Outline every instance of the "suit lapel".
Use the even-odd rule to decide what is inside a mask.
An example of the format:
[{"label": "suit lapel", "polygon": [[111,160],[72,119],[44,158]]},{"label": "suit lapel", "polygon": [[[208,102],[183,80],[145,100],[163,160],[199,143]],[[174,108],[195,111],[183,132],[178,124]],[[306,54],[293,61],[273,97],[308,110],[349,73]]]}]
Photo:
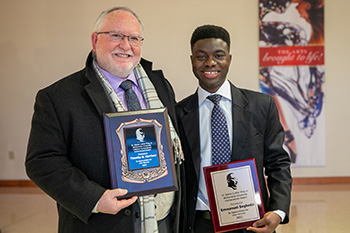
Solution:
[{"label": "suit lapel", "polygon": [[89,67],[87,67],[86,72],[86,76],[90,82],[86,85],[85,84],[85,89],[90,98],[98,112],[101,118],[103,117],[102,114],[105,113],[115,112],[116,111],[110,99],[107,95],[105,90],[97,76],[93,70]]},{"label": "suit lapel", "polygon": [[230,83],[231,85],[232,106],[233,128],[233,144],[232,153],[231,157],[233,161],[244,159],[243,155],[241,154],[244,147],[244,143],[248,133],[246,129],[248,129],[250,123],[249,121],[251,113],[245,109],[248,103],[248,101],[242,94],[234,85]]},{"label": "suit lapel", "polygon": [[199,177],[200,163],[200,149],[199,120],[198,99],[198,95],[196,91],[195,95],[194,93],[189,100],[184,108],[184,116],[180,119],[182,124],[183,125],[186,136],[187,139],[188,137],[188,142],[191,152],[194,166],[197,177]]}]

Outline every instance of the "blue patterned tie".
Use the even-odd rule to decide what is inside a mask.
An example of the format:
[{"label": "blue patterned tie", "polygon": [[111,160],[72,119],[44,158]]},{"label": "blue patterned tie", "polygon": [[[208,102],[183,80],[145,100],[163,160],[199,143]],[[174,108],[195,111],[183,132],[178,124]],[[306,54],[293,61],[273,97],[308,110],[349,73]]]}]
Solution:
[{"label": "blue patterned tie", "polygon": [[120,86],[125,92],[125,97],[127,105],[128,110],[140,110],[141,108],[139,101],[135,93],[132,89],[132,81],[128,80],[124,80],[120,85]]},{"label": "blue patterned tie", "polygon": [[220,100],[222,96],[217,94],[206,97],[214,103],[214,107],[212,111],[211,120],[211,125],[212,147],[212,164],[214,165],[218,164],[227,163],[231,161],[231,156],[228,129],[226,118],[224,114],[219,105]]}]

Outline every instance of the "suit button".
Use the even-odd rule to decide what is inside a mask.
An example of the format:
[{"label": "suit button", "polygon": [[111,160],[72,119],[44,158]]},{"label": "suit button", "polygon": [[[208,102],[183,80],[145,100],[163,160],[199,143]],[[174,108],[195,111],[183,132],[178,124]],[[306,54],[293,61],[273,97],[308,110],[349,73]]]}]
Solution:
[{"label": "suit button", "polygon": [[129,209],[126,209],[125,212],[124,212],[126,216],[130,216],[131,212]]},{"label": "suit button", "polygon": [[193,200],[196,201],[197,199],[197,197],[195,196],[193,196]]},{"label": "suit button", "polygon": [[139,218],[140,217],[139,213],[135,212],[135,218]]}]

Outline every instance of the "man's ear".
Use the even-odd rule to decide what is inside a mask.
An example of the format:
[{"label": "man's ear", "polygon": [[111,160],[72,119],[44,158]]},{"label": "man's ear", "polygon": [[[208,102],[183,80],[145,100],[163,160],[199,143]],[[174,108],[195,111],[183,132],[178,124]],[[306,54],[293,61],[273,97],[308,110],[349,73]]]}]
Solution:
[{"label": "man's ear", "polygon": [[93,51],[96,52],[96,46],[98,38],[98,36],[97,32],[93,32],[91,36],[91,40],[92,46]]}]

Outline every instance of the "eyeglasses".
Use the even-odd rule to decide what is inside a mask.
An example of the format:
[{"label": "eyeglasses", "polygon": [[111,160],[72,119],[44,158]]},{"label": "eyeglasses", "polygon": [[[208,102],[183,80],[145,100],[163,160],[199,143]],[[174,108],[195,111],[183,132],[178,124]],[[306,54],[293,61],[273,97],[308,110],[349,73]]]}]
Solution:
[{"label": "eyeglasses", "polygon": [[130,44],[130,45],[135,46],[140,46],[144,40],[145,39],[139,36],[128,36],[121,33],[116,32],[112,31],[109,31],[105,32],[97,32],[98,36],[100,34],[108,34],[109,38],[114,42],[120,43],[125,37],[127,37]]}]

